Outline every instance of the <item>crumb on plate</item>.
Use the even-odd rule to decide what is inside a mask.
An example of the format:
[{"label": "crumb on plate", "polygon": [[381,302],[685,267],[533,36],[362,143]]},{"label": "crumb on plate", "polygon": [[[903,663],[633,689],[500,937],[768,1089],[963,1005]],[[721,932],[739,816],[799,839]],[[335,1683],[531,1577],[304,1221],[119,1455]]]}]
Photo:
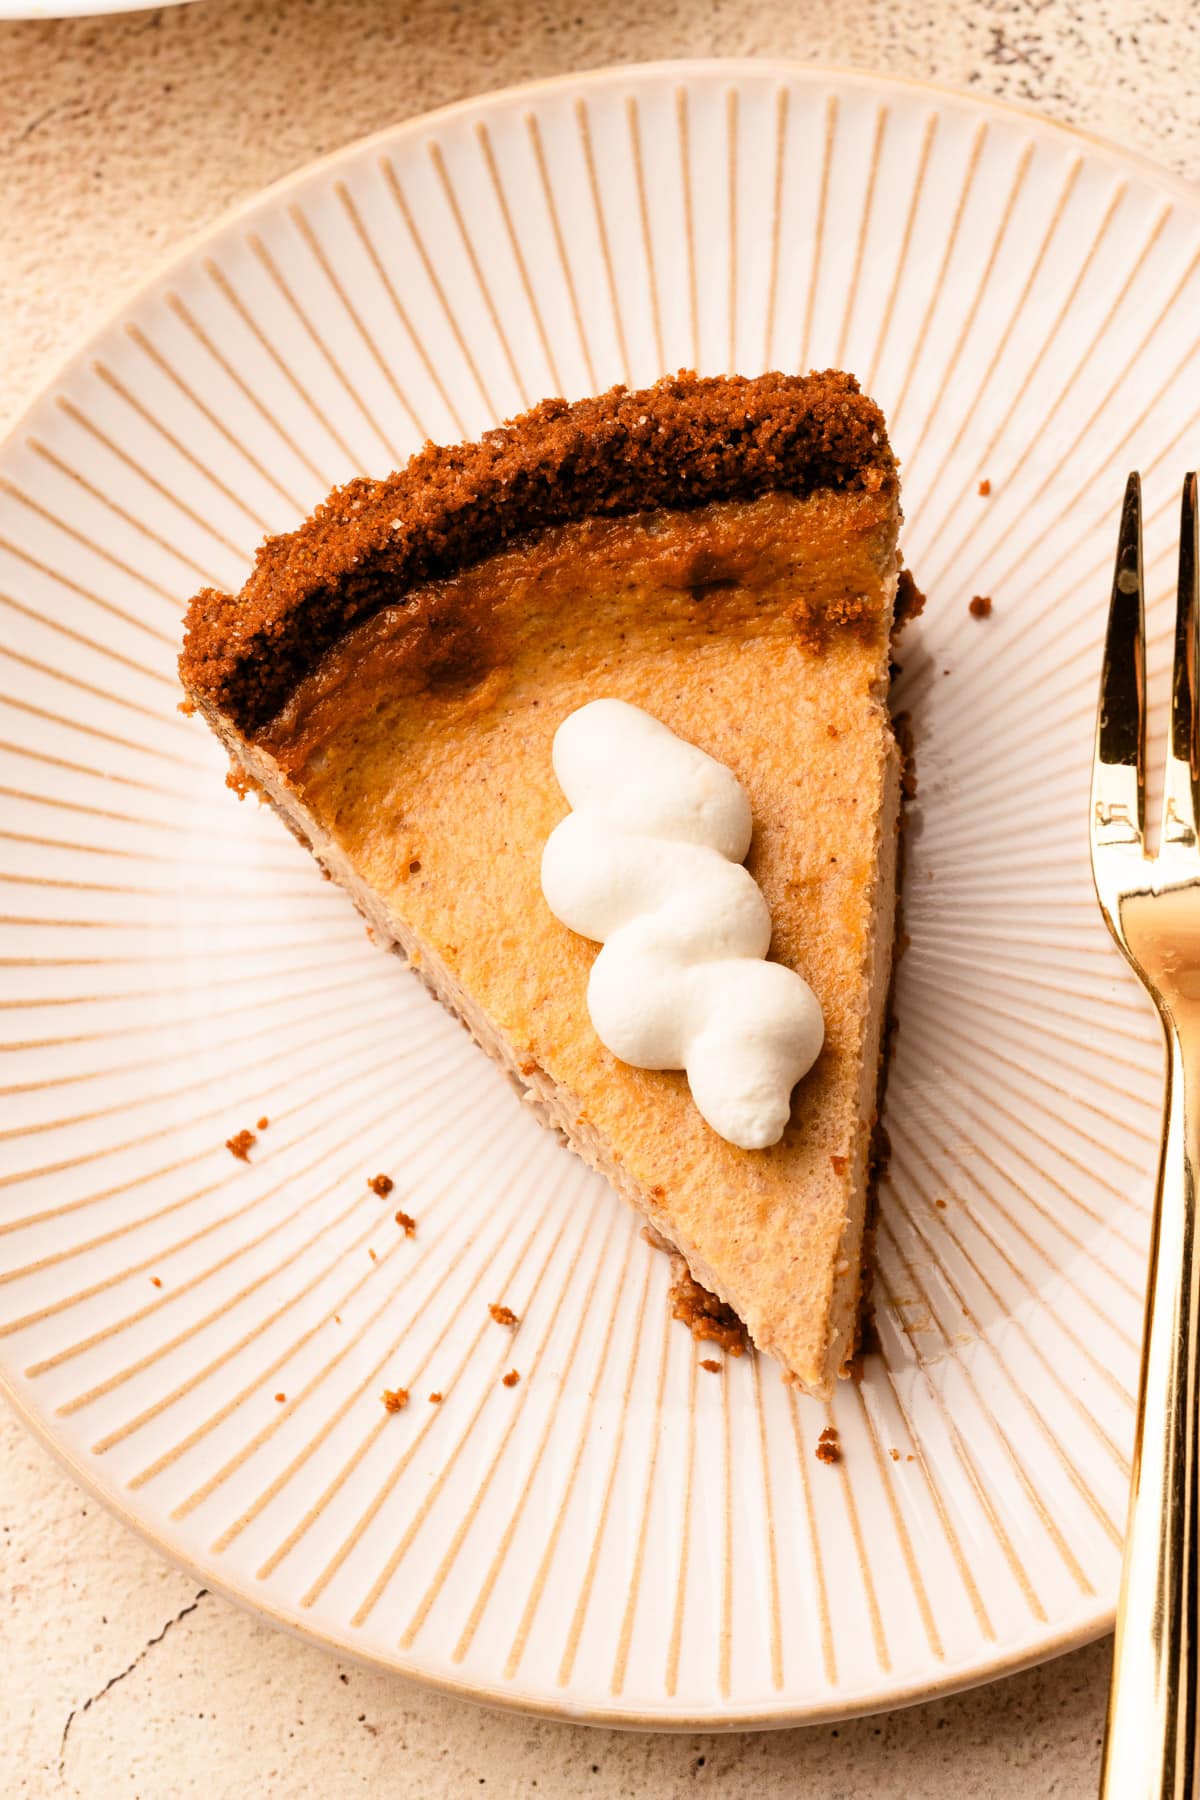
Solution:
[{"label": "crumb on plate", "polygon": [[824,1429],[820,1435],[815,1450],[816,1458],[823,1463],[832,1465],[841,1461],[841,1452],[837,1430],[831,1426]]}]

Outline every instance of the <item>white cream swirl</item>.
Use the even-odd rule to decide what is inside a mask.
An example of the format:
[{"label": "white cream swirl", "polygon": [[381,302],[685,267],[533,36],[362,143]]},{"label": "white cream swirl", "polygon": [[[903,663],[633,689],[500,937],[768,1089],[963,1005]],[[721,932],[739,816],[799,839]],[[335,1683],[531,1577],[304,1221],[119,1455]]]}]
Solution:
[{"label": "white cream swirl", "polygon": [[720,1136],[745,1149],[765,1148],[779,1140],[789,1119],[791,1089],[813,1064],[824,1038],[820,1004],[801,975],[767,958],[772,923],[764,895],[743,864],[753,825],[748,798],[732,772],[644,711],[621,701],[603,698],[584,705],[566,718],[555,733],[552,765],[572,810],[546,840],[541,869],[543,893],[554,916],[580,935],[602,942],[588,984],[588,1009],[600,1040],[621,1060],[645,1069],[685,1069],[699,1113]]}]

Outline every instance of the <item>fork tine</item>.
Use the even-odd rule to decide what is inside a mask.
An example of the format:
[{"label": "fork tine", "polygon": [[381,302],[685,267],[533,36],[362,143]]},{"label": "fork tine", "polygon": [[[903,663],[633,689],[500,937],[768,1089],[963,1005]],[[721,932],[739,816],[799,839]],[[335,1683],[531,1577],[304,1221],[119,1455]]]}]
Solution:
[{"label": "fork tine", "polygon": [[1145,795],[1145,650],[1140,480],[1135,472],[1128,480],[1123,504],[1103,663],[1092,778],[1091,835],[1093,851],[1121,847],[1143,852]]},{"label": "fork tine", "polygon": [[1197,743],[1197,623],[1198,595],[1196,474],[1190,472],[1185,478],[1182,497],[1178,587],[1172,684],[1170,743],[1165,778],[1162,843],[1194,848],[1197,838],[1197,784],[1200,773],[1200,754]]}]

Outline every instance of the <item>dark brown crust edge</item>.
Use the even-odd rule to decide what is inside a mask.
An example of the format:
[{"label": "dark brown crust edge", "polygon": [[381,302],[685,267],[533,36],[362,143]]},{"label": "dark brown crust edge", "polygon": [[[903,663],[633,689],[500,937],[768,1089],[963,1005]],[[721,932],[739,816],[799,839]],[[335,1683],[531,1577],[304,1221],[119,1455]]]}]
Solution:
[{"label": "dark brown crust edge", "polygon": [[[892,950],[886,1006],[880,1043],[875,1110],[872,1119],[860,1271],[856,1337],[838,1374],[861,1380],[864,1359],[881,1348],[875,1320],[874,1283],[880,1188],[891,1156],[891,1143],[883,1118],[888,1083],[899,1029],[895,1003],[899,962],[909,942],[904,927],[904,889],[912,802],[917,794],[916,748],[911,713],[904,711],[892,714],[892,727],[901,759],[901,802],[897,825],[897,857]],[[901,571],[893,639],[894,646],[905,626],[925,609],[926,597],[908,570]]]},{"label": "dark brown crust edge", "polygon": [[202,589],[188,607],[179,674],[188,693],[251,737],[275,716],[296,686],[338,637],[418,584],[449,576],[524,534],[591,515],[611,516],[666,507],[679,509],[778,490],[802,494],[822,489],[882,492],[895,489],[896,468],[881,413],[849,374],[830,371],[810,375],[700,378],[685,371],[638,392],[619,387],[574,404],[554,398],[470,444],[424,447],[403,470],[377,482],[360,477],[333,492],[297,531],[265,540],[241,594]]}]

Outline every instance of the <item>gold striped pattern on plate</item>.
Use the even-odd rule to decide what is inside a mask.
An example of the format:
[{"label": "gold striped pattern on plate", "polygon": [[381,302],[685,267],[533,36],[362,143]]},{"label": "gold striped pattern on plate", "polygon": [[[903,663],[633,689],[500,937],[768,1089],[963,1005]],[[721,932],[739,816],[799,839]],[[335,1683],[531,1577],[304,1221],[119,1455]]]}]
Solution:
[{"label": "gold striped pattern on plate", "polygon": [[[1153,678],[1162,679],[1169,635],[1169,517],[1178,468],[1196,460],[1200,210],[1169,178],[1034,120],[920,87],[759,63],[620,71],[499,96],[408,125],[314,168],[225,225],[128,308],[18,427],[0,461],[0,1376],[26,1415],[109,1503],[209,1581],[331,1645],[456,1690],[575,1716],[670,1724],[828,1717],[982,1677],[1102,1630],[1112,1604],[1125,1496],[1159,1078],[1157,1035],[1094,914],[1081,828],[1112,509],[1127,465],[1147,479]],[[687,365],[709,372],[836,364],[859,371],[885,407],[905,469],[906,551],[931,601],[903,650],[897,698],[916,718],[921,789],[908,848],[905,925],[875,1280],[878,1344],[828,1410],[793,1394],[768,1360],[726,1360],[717,1376],[666,1309],[666,1270],[605,1186],[558,1149],[411,978],[365,945],[350,909],[266,815],[226,794],[214,743],[177,711],[173,667],[182,603],[200,582],[239,585],[261,533],[288,527],[335,482],[393,465],[423,440],[478,432],[550,391],[575,395]],[[843,1455],[829,1468],[814,1453],[831,1421]],[[258,1132],[247,1163],[224,1148],[240,1128]],[[386,1204],[366,1184],[381,1171],[398,1182]],[[493,1300],[520,1315],[513,1332],[491,1321]],[[392,1416],[379,1395],[399,1385],[411,1400]],[[993,595],[990,620],[968,615],[973,593]]]}]

